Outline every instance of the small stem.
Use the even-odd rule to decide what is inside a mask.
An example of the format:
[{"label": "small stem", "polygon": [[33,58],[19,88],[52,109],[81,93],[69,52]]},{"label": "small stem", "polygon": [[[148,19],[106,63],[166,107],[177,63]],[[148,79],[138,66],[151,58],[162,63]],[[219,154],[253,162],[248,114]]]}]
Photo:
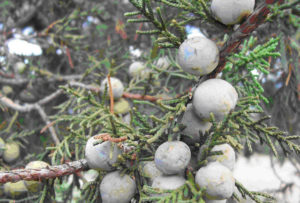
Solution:
[{"label": "small stem", "polygon": [[110,100],[110,111],[113,115],[114,111],[113,109],[114,107],[114,96],[113,95],[111,82],[110,78],[110,74],[107,75],[108,81],[109,90]]},{"label": "small stem", "polygon": [[8,126],[5,130],[5,132],[9,133],[11,129],[11,128],[15,122],[18,117],[19,113],[20,112],[16,111],[10,122]]}]

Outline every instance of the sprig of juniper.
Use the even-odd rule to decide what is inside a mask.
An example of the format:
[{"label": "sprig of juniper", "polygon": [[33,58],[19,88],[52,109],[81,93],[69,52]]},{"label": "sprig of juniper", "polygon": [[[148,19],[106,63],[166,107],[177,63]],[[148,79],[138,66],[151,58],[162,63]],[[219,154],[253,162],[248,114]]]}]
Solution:
[{"label": "sprig of juniper", "polygon": [[279,38],[271,38],[269,41],[262,45],[258,45],[254,47],[256,41],[254,37],[250,37],[249,40],[244,41],[242,50],[238,53],[228,58],[228,61],[223,72],[223,77],[234,85],[237,90],[240,94],[240,96],[256,96],[263,100],[264,102],[268,103],[268,100],[263,95],[264,90],[259,80],[260,74],[268,74],[270,69],[270,63],[266,60],[270,57],[276,57],[280,56],[280,53],[276,51],[279,40]]},{"label": "sprig of juniper", "polygon": [[[157,35],[159,36],[155,41],[159,47],[166,48],[171,48],[178,47],[183,41],[186,37],[185,27],[184,26],[194,21],[205,20],[208,18],[208,11],[206,2],[202,0],[200,1],[189,1],[183,0],[179,1],[165,0],[158,1],[161,3],[155,5],[149,0],[130,0],[131,4],[135,6],[138,11],[130,12],[123,14],[128,17],[132,17],[139,16],[136,18],[128,19],[128,23],[152,23],[156,29],[144,31],[138,30],[137,33],[147,35]],[[164,18],[161,9],[163,7],[163,3],[169,7],[176,8],[179,14],[169,19]],[[142,14],[145,18],[140,18]]]}]

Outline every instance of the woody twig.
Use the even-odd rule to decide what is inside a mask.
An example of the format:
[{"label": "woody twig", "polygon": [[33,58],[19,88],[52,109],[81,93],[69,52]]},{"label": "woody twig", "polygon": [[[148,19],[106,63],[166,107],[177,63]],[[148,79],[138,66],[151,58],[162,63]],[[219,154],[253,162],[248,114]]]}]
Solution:
[{"label": "woody twig", "polygon": [[84,159],[76,161],[75,161],[60,165],[54,166],[49,166],[45,168],[37,169],[18,169],[9,171],[1,172],[0,173],[0,183],[12,182],[16,182],[21,180],[25,180],[29,181],[30,180],[39,181],[47,179],[51,179],[67,175],[70,175],[77,172],[90,169],[89,168],[87,163],[88,162]]}]

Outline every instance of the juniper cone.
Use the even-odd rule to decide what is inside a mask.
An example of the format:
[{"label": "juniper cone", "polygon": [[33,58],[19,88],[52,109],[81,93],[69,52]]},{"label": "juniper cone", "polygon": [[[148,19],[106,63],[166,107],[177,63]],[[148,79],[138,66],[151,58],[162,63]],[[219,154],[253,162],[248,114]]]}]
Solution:
[{"label": "juniper cone", "polygon": [[210,73],[215,69],[218,64],[219,58],[219,52],[218,48],[213,41],[204,37],[193,37],[189,39],[186,39],[180,46],[178,50],[178,57],[177,55],[179,65],[181,66],[183,70],[189,73],[197,76],[201,76],[206,75]]},{"label": "juniper cone", "polygon": [[255,0],[226,0],[224,1],[220,0],[212,0],[211,5],[211,10],[215,18],[219,21],[226,25],[231,25],[239,23],[245,18],[253,12],[255,4]]},{"label": "juniper cone", "polygon": [[143,72],[143,71],[146,67],[144,63],[139,61],[134,61],[129,67],[129,74],[133,77],[139,76],[139,75],[141,76]]},{"label": "juniper cone", "polygon": [[[235,164],[236,159],[236,155],[234,149],[228,144],[223,144],[219,145],[215,145],[210,151],[211,153],[216,152],[220,152],[223,154],[217,155],[210,155],[207,157],[207,161],[210,162],[214,162],[216,161],[220,163],[232,171],[233,171]],[[205,149],[207,149],[207,145],[202,145],[199,150],[198,156],[197,157],[200,162],[201,157],[204,152]]]},{"label": "juniper cone", "polygon": [[217,121],[221,121],[230,111],[234,109],[237,103],[238,99],[238,94],[235,89],[231,84],[224,80],[220,79],[210,79],[200,84],[196,89],[195,89],[192,102],[195,113],[198,117],[205,121],[209,121],[211,113],[212,113]]},{"label": "juniper cone", "polygon": [[[117,78],[111,77],[110,80],[111,84],[112,92],[114,99],[118,99],[123,96],[124,88],[123,83]],[[100,90],[103,94],[104,93],[106,89],[106,91],[109,96],[109,85],[108,80],[106,77],[101,83]]]},{"label": "juniper cone", "polygon": [[117,145],[109,141],[105,141],[105,142],[98,144],[94,144],[96,143],[98,139],[96,139],[94,135],[87,141],[85,149],[85,156],[87,161],[90,168],[98,170],[102,170],[111,171],[114,169],[113,164],[117,162],[117,157],[121,152]]},{"label": "juniper cone", "polygon": [[178,175],[161,175],[163,176],[159,176],[154,179],[152,185],[153,188],[157,188],[163,190],[174,190],[178,188],[183,185],[184,185],[185,181],[186,181],[182,176]]},{"label": "juniper cone", "polygon": [[3,154],[3,160],[8,163],[12,163],[16,161],[20,156],[20,147],[18,143],[14,142],[10,142],[5,144],[5,148]]}]

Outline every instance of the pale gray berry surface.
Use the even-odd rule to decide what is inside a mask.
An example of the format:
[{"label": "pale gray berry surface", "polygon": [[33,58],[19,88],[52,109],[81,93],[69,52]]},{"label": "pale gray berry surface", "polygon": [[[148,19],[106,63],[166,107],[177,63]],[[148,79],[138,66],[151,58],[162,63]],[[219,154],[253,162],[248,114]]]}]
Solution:
[{"label": "pale gray berry surface", "polygon": [[[220,155],[212,155],[207,157],[208,162],[212,162],[216,161],[220,163],[232,171],[233,171],[235,164],[235,152],[233,148],[228,144],[222,144],[220,145],[215,145],[211,150],[211,152],[215,152],[220,151],[224,154]],[[206,145],[202,145],[204,146],[201,146],[198,155],[198,161],[204,149],[208,147]]]},{"label": "pale gray berry surface", "polygon": [[163,56],[165,57],[161,57],[156,61],[155,65],[159,68],[164,69],[167,69],[170,65],[171,67],[171,64],[167,56]]},{"label": "pale gray berry surface", "polygon": [[180,46],[178,50],[178,54],[177,59],[179,64],[183,70],[193,75],[202,76],[208,74],[214,70],[218,64],[219,58],[219,51],[217,47],[213,41],[205,37],[201,37],[197,36],[192,38],[186,39]]},{"label": "pale gray berry surface", "polygon": [[195,90],[193,96],[193,100],[192,102],[195,113],[199,118],[206,120],[210,120],[210,113],[213,113],[217,122],[223,120],[224,116],[228,114],[232,110],[234,109],[238,100],[238,94],[233,86],[228,82],[224,80],[220,79],[209,79],[199,85]]},{"label": "pale gray berry surface", "polygon": [[146,67],[144,63],[139,61],[134,61],[129,67],[129,72],[130,76],[135,77],[139,75],[141,75],[141,74]]},{"label": "pale gray berry surface", "polygon": [[213,162],[199,169],[196,174],[195,181],[200,187],[205,187],[206,189],[205,194],[208,199],[223,200],[231,197],[233,193],[235,185],[235,180],[232,173],[229,169],[218,162]]},{"label": "pale gray berry surface", "polygon": [[191,103],[189,104],[188,104],[181,121],[181,124],[185,125],[185,129],[180,133],[183,134],[183,140],[188,144],[192,144],[200,141],[200,136],[199,132],[203,134],[210,129],[212,124],[210,122],[202,120],[196,115],[193,108]]},{"label": "pale gray berry surface", "polygon": [[157,188],[163,190],[174,190],[180,187],[185,184],[185,180],[186,181],[182,176],[178,175],[162,175],[164,176],[159,176],[154,179],[153,182],[152,186],[153,188]]},{"label": "pale gray berry surface", "polygon": [[219,21],[226,25],[231,25],[235,24],[240,23],[242,19],[246,17],[252,13],[255,5],[255,0],[212,0],[211,6],[211,10],[214,17]]},{"label": "pale gray berry surface", "polygon": [[[112,92],[114,99],[118,99],[122,97],[124,91],[124,87],[122,82],[117,78],[113,77],[110,78],[112,88]],[[100,90],[103,94],[105,92],[105,88],[107,88],[107,95],[109,95],[109,87],[108,80],[106,77],[101,83]]]},{"label": "pale gray berry surface", "polygon": [[169,141],[160,145],[157,149],[155,153],[155,163],[157,168],[165,174],[166,174],[170,175],[179,173],[183,171],[187,166],[191,158],[191,153],[190,149],[187,144],[181,141]]},{"label": "pale gray berry surface", "polygon": [[129,203],[130,201],[133,197],[136,191],[136,184],[135,182],[129,175],[125,174],[122,177],[120,171],[115,171],[109,173],[105,175],[101,182],[100,187],[100,192],[102,200],[102,203]]},{"label": "pale gray berry surface", "polygon": [[157,177],[163,175],[163,174],[156,166],[154,161],[144,161],[146,162],[141,162],[139,166],[140,171],[142,176],[143,176],[149,179],[149,183],[152,184],[153,180]]},{"label": "pale gray berry surface", "polygon": [[[116,144],[111,143],[110,141],[106,141],[100,144],[94,145],[94,142],[98,140],[93,138],[95,137],[90,137],[86,144],[85,151],[85,156],[87,161],[90,168],[95,169],[100,169],[108,171],[114,170],[112,164],[116,163],[118,155],[121,154],[121,151]],[[111,151],[112,152],[112,156],[110,156]]]}]

